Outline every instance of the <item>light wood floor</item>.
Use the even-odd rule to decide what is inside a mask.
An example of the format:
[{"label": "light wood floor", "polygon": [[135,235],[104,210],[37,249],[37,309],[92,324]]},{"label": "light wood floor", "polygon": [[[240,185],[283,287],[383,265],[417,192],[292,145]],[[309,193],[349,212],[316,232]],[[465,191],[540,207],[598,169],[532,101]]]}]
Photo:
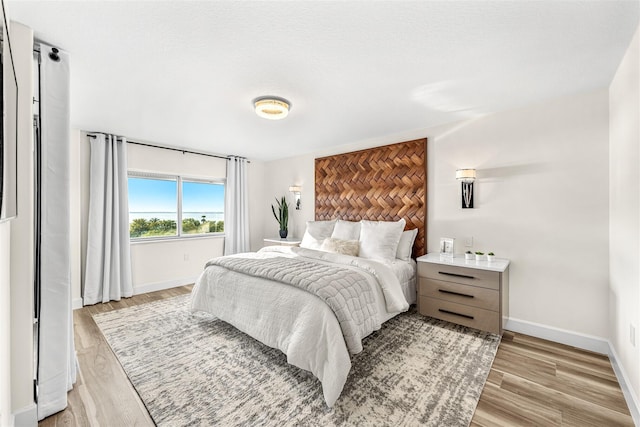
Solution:
[{"label": "light wood floor", "polygon": [[[511,426],[524,425],[559,426],[633,426],[633,422],[609,360],[606,356],[507,331],[504,335],[472,421],[471,426]],[[77,384],[69,394],[69,405],[67,409],[40,422],[40,427],[63,426],[153,426],[153,422],[92,318],[92,314],[145,303],[188,293],[192,287],[186,286],[132,297],[121,301],[87,307],[74,311],[76,348],[81,369]]]}]

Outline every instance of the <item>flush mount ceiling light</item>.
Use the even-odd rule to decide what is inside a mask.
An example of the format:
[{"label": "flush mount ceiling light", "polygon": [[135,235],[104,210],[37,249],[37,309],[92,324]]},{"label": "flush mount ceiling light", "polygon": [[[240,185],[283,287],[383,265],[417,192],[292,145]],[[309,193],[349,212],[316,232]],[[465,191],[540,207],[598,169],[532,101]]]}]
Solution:
[{"label": "flush mount ceiling light", "polygon": [[288,114],[290,107],[290,102],[283,98],[272,96],[264,96],[257,98],[253,101],[256,114],[261,117],[272,120],[284,119]]}]

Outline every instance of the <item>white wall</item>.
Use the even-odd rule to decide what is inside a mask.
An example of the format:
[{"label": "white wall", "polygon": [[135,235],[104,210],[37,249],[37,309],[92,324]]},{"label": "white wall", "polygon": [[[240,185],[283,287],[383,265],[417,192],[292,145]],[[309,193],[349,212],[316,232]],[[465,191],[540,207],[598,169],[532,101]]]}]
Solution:
[{"label": "white wall", "polygon": [[[640,394],[640,346],[638,330],[640,323],[640,117],[640,47],[639,32],[637,31],[620,65],[609,89],[610,129],[610,239],[609,314],[610,340],[628,377],[630,386],[634,391],[637,408]],[[635,347],[630,343],[630,325],[635,326]]]},{"label": "white wall", "polygon": [[[192,283],[203,269],[207,260],[223,254],[224,236],[209,236],[204,237],[157,241],[135,242],[131,244],[131,257],[134,294]],[[226,160],[218,158],[197,155],[131,144],[128,144],[128,169],[136,171],[180,175],[192,178],[215,179],[226,179]],[[86,249],[86,236],[89,199],[89,180],[90,146],[86,134],[76,130],[72,134],[73,144],[78,146],[78,159],[80,166],[75,185],[80,196],[81,209],[79,255],[83,278]],[[249,165],[250,197],[250,208],[252,213],[257,209],[252,209],[257,194],[261,194],[262,178],[262,163],[253,161]],[[261,236],[262,224],[258,221],[253,221],[251,232],[252,236]],[[79,298],[81,291],[78,283],[74,290],[74,297]]]},{"label": "white wall", "polygon": [[[599,337],[607,337],[606,305],[608,273],[608,105],[606,89],[586,94],[556,100],[527,108],[495,114],[477,120],[439,128],[428,133],[431,142],[428,176],[429,189],[428,248],[435,251],[439,237],[456,237],[456,252],[464,252],[463,237],[474,236],[473,250],[490,251],[512,260],[510,271],[510,317]],[[455,170],[461,167],[477,168],[475,210],[460,209],[459,183],[455,182]]]},{"label": "white wall", "polygon": [[[260,238],[259,248],[263,246],[263,238],[274,238],[279,237],[279,226],[271,210],[271,205],[276,206],[276,199],[285,196],[290,206],[289,213],[288,237],[295,238],[301,238],[304,232],[306,221],[314,219],[314,201],[315,197],[314,186],[314,159],[318,155],[305,155],[292,158],[278,160],[265,163],[264,172],[264,189],[261,195],[262,204],[255,208],[261,213],[262,228],[263,234]],[[293,184],[302,186],[301,197],[301,210],[296,210],[294,204],[294,195],[287,190]]]},{"label": "white wall", "polygon": [[[499,256],[511,259],[511,317],[599,337],[607,337],[607,307],[608,253],[608,101],[606,89],[556,100],[526,108],[500,113],[436,128],[416,130],[402,134],[353,143],[347,146],[265,164],[265,186],[262,209],[264,213],[263,226],[266,234],[274,235],[278,226],[270,214],[270,205],[273,197],[287,194],[288,185],[299,182],[303,185],[302,210],[294,215],[294,230],[298,237],[304,230],[304,222],[313,218],[314,157],[426,137],[428,141],[428,251],[436,251],[440,237],[456,237],[456,253],[466,250],[460,243],[467,236],[474,236],[474,250],[494,251]],[[455,179],[455,169],[474,166],[477,170],[475,210],[461,210],[459,184]]]},{"label": "white wall", "polygon": [[134,294],[193,283],[204,268],[205,263],[211,258],[223,255],[224,237],[207,237],[201,238],[178,239],[169,241],[131,243],[132,275],[134,287]]},{"label": "white wall", "polygon": [[34,305],[33,292],[34,239],[33,170],[33,128],[32,109],[33,87],[33,33],[31,29],[23,25],[11,22],[11,42],[19,89],[18,140],[18,217],[11,222],[11,366],[12,412],[17,413],[31,412],[35,409],[33,398],[33,309]]}]

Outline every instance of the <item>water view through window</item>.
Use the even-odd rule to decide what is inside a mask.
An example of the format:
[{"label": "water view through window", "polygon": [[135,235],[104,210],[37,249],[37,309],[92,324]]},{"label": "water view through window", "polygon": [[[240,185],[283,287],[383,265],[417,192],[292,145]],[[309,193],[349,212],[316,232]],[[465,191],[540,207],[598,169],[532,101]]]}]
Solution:
[{"label": "water view through window", "polygon": [[[218,183],[183,179],[179,177],[156,178],[133,176],[128,177],[130,237],[137,239],[213,233],[220,233],[224,231],[224,184]],[[178,211],[180,204],[178,188],[181,188],[181,202],[182,210]],[[180,220],[182,225],[179,230],[177,224]]]},{"label": "water view through window", "polygon": [[185,234],[198,234],[224,231],[224,186],[220,184],[216,184],[201,182],[182,180],[182,232]]}]

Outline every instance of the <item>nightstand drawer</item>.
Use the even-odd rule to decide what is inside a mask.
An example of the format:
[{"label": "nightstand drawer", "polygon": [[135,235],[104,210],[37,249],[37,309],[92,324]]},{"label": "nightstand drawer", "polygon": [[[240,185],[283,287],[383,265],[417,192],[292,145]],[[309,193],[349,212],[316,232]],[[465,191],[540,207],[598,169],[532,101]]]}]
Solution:
[{"label": "nightstand drawer", "polygon": [[419,295],[477,307],[493,311],[499,311],[500,305],[500,296],[498,290],[472,286],[457,283],[431,279],[421,277],[419,280]]},{"label": "nightstand drawer", "polygon": [[474,286],[492,289],[499,290],[500,286],[500,273],[492,271],[442,264],[418,262],[418,275],[422,277],[450,282],[454,282]]},{"label": "nightstand drawer", "polygon": [[498,334],[500,334],[500,316],[498,312],[486,310],[480,308],[464,305],[429,297],[420,296],[420,314],[448,321],[473,328]]}]

